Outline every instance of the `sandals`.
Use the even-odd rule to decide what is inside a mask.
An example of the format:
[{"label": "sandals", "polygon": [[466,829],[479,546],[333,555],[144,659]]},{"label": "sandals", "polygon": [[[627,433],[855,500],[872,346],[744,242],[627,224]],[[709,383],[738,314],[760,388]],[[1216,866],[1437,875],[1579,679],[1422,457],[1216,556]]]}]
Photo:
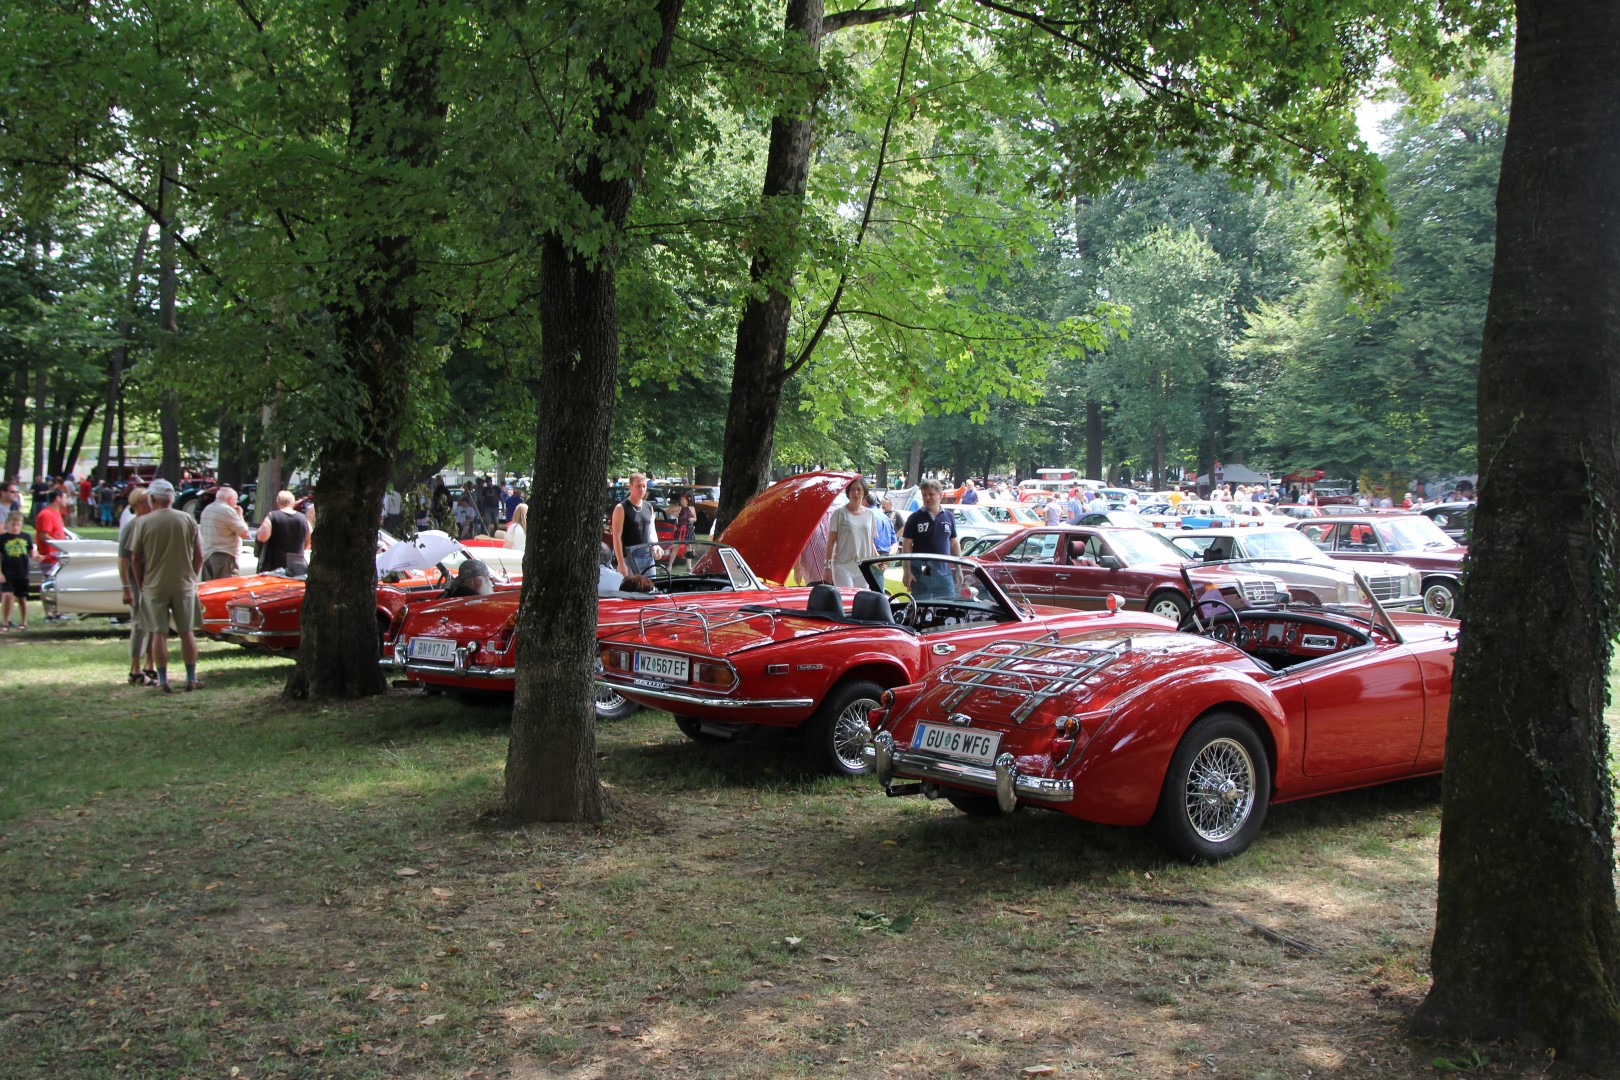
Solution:
[{"label": "sandals", "polygon": [[152,684],[145,672],[130,672],[127,678],[129,685],[148,686]]},{"label": "sandals", "polygon": [[204,684],[201,680],[193,680],[183,683],[183,690],[188,693],[203,688]]}]

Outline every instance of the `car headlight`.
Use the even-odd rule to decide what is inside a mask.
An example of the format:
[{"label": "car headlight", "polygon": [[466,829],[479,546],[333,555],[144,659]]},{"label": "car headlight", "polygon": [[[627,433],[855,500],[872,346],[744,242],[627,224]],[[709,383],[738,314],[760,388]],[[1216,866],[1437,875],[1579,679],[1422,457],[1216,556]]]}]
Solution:
[{"label": "car headlight", "polygon": [[1352,582],[1338,581],[1336,585],[1336,602],[1340,604],[1350,604],[1359,599],[1358,592]]}]

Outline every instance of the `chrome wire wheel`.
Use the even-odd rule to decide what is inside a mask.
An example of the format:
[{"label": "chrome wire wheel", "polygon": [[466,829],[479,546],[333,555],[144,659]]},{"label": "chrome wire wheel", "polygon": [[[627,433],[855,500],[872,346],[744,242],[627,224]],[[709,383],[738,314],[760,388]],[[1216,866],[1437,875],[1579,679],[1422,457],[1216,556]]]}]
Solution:
[{"label": "chrome wire wheel", "polygon": [[[623,719],[639,711],[640,706],[623,697],[613,689],[600,683],[594,683],[594,704],[597,721]],[[599,659],[595,665],[595,674],[600,675],[604,671]]]},{"label": "chrome wire wheel", "polygon": [[1256,784],[1256,765],[1249,752],[1238,742],[1229,738],[1217,738],[1204,745],[1194,758],[1188,771],[1184,795],[1184,804],[1187,821],[1192,830],[1205,841],[1217,844],[1229,840],[1243,828],[1253,809]]},{"label": "chrome wire wheel", "polygon": [[848,773],[864,773],[871,767],[862,754],[870,735],[869,714],[879,703],[871,698],[861,697],[849,702],[836,717],[832,734],[832,751],[843,770]]}]

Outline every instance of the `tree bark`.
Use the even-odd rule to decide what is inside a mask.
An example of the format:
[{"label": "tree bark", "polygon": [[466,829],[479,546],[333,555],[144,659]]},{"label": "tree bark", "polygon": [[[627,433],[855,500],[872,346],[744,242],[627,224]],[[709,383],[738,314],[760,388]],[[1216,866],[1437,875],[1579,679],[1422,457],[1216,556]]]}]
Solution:
[{"label": "tree bark", "polygon": [[[177,186],[171,162],[166,159],[159,163],[158,225],[159,229],[159,329],[169,364],[177,364],[177,301],[178,281],[176,216],[174,206]],[[158,475],[177,485],[181,478],[181,458],[178,393],[172,389],[166,389],[160,394],[159,415],[161,457]]]},{"label": "tree bark", "polygon": [[27,379],[27,366],[19,364],[14,374],[12,395],[9,407],[9,429],[6,447],[4,475],[0,479],[10,479],[19,475],[26,423]]},{"label": "tree bark", "polygon": [[[350,699],[384,693],[387,684],[378,666],[379,632],[375,612],[375,543],[382,498],[403,428],[406,390],[417,349],[417,323],[424,310],[419,290],[418,240],[405,223],[390,216],[372,217],[373,207],[358,204],[350,211],[357,217],[354,274],[329,307],[345,372],[366,403],[359,430],[335,433],[321,447],[316,495],[318,558],[311,561],[302,615],[299,656],[283,694],[292,699]],[[445,9],[423,4],[399,24],[396,41],[367,0],[351,0],[345,12],[345,59],[350,114],[348,155],[367,176],[379,203],[389,198],[393,171],[428,168],[437,155],[444,109],[439,94],[439,68],[445,25]],[[258,495],[260,508],[271,508],[272,492]]]},{"label": "tree bark", "polygon": [[[593,689],[600,523],[595,514],[566,515],[525,551],[524,588],[518,616],[516,689],[505,778],[504,820],[514,826],[543,821],[600,821],[605,808],[596,769]],[[617,251],[611,248],[592,257],[572,248],[560,232],[542,238],[540,285],[541,366],[532,503],[543,506],[596,506],[610,459],[608,444],[618,366]],[[637,129],[656,103],[657,83],[651,76],[667,64],[684,0],[658,0],[659,38],[641,53],[645,67],[638,71],[613,71],[600,59],[593,67],[604,89],[596,100],[595,134],[606,143],[618,132]],[[609,229],[616,230],[627,220],[635,181],[621,164],[610,171],[603,157],[592,155],[569,178],[574,193]],[[647,143],[619,148],[640,161]]]},{"label": "tree bark", "polygon": [[1093,398],[1086,401],[1087,477],[1106,481],[1108,478],[1103,476],[1103,432],[1101,403]]},{"label": "tree bark", "polygon": [[118,343],[111,355],[97,466],[97,479],[104,481],[108,477],[114,430],[114,419],[123,387],[122,377],[132,333],[134,310],[150,234],[150,225],[144,225],[135,248],[124,306],[118,323]]},{"label": "tree bark", "polygon": [[71,445],[66,452],[63,472],[77,475],[77,462],[82,453],[89,425],[93,422],[99,408],[99,403],[92,401],[84,413],[81,419]]},{"label": "tree bark", "polygon": [[1558,1060],[1605,1077],[1620,1074],[1620,926],[1614,886],[1613,804],[1604,713],[1613,641],[1620,628],[1620,410],[1620,193],[1620,111],[1620,9],[1606,0],[1526,0],[1520,3],[1512,107],[1500,177],[1495,267],[1485,326],[1478,401],[1481,493],[1449,721],[1432,988],[1417,1014],[1420,1028],[1454,1037],[1513,1040],[1556,1049]]},{"label": "tree bark", "polygon": [[35,419],[34,432],[33,470],[36,476],[49,474],[48,452],[46,441],[46,432],[48,411],[46,406],[47,390],[47,369],[44,360],[39,360],[35,369],[33,405]]}]

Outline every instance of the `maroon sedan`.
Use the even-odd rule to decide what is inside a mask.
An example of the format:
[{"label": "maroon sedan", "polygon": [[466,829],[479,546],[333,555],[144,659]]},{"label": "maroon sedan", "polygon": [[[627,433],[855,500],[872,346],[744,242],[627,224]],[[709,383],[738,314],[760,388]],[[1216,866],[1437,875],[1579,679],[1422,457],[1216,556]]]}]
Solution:
[{"label": "maroon sedan", "polygon": [[1193,605],[1182,572],[1186,566],[1189,580],[1200,593],[1213,584],[1227,603],[1236,608],[1271,606],[1283,588],[1275,578],[1249,572],[1200,567],[1158,531],[1140,528],[1059,526],[1030,529],[1017,533],[975,556],[1008,594],[1034,603],[1093,609],[1106,608],[1109,595],[1120,595],[1127,609],[1148,611],[1181,622]]},{"label": "maroon sedan", "polygon": [[1468,549],[1459,545],[1431,520],[1420,514],[1377,514],[1365,513],[1289,523],[1334,558],[1348,562],[1369,561],[1402,563],[1420,571],[1424,610],[1430,614],[1460,619],[1462,590],[1465,576],[1462,565]]}]

